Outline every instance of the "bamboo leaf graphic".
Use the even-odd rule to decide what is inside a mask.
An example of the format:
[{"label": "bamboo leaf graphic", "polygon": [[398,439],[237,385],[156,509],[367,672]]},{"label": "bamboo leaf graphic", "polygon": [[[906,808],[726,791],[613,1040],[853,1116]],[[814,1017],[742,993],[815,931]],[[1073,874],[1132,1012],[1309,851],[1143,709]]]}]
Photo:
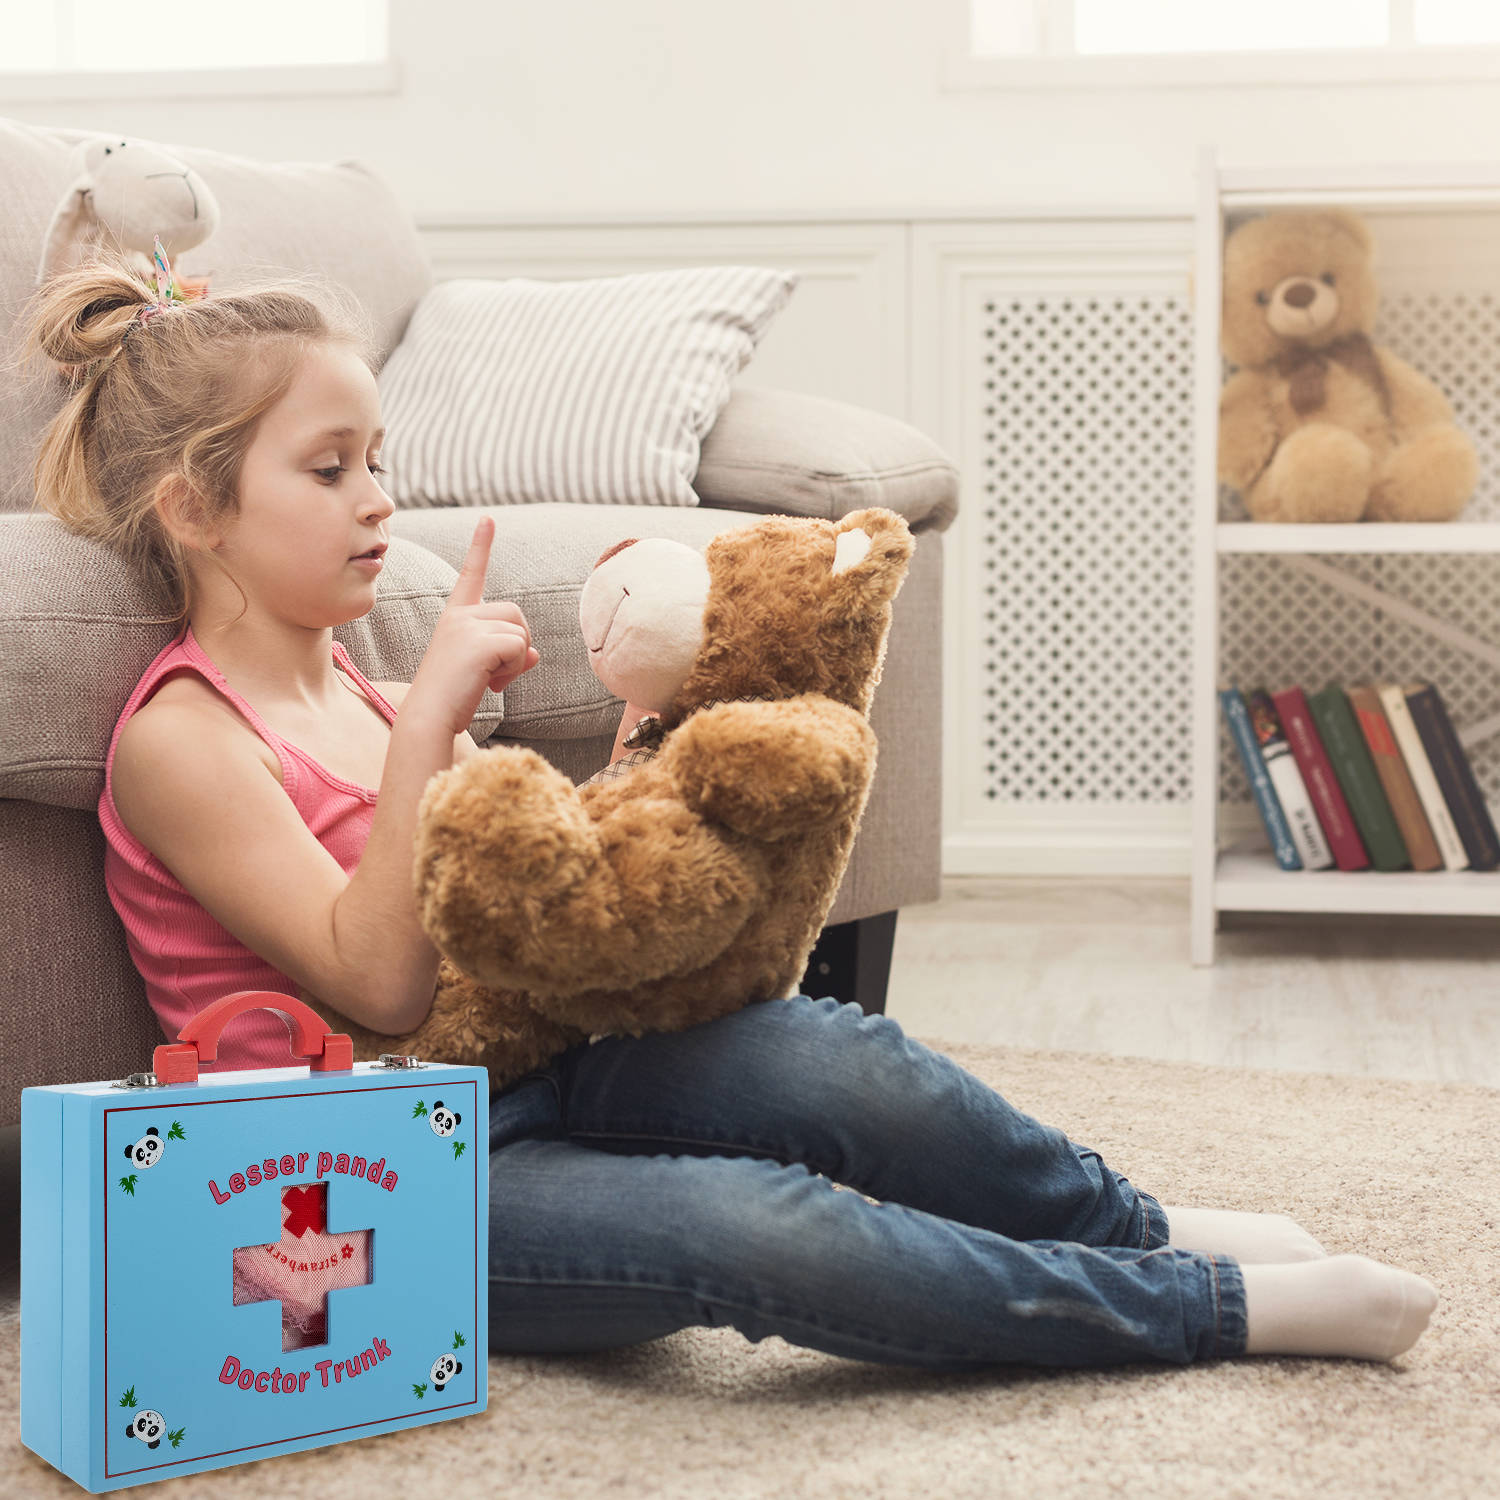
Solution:
[{"label": "bamboo leaf graphic", "polygon": [[425,1397],[425,1392],[427,1388],[426,1383],[414,1384],[412,1388],[416,1396],[420,1399]]},{"label": "bamboo leaf graphic", "polygon": [[119,1399],[118,1404],[123,1407],[127,1407],[134,1408],[137,1404],[134,1392],[134,1388],[132,1384]]},{"label": "bamboo leaf graphic", "polygon": [[455,1330],[453,1347],[456,1349],[464,1347],[466,1342],[461,1333]]},{"label": "bamboo leaf graphic", "polygon": [[179,1122],[174,1120],[167,1134],[167,1139],[185,1139],[185,1134]]},{"label": "bamboo leaf graphic", "polygon": [[456,1160],[462,1156],[466,1148],[464,1142],[456,1140],[453,1144],[454,1155]]},{"label": "bamboo leaf graphic", "polygon": [[412,1117],[425,1116],[427,1112],[424,1101],[418,1100],[413,1107]]},{"label": "bamboo leaf graphic", "polygon": [[137,1179],[137,1174],[132,1173],[119,1179],[119,1184],[127,1194],[134,1196],[135,1186]]},{"label": "bamboo leaf graphic", "polygon": [[174,1449],[179,1446],[185,1435],[185,1428],[181,1428],[168,1433],[168,1439]]}]

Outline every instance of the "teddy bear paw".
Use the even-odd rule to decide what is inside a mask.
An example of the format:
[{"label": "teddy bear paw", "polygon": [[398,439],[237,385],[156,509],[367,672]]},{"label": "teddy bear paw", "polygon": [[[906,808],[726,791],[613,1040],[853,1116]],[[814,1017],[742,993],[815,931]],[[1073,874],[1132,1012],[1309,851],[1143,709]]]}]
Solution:
[{"label": "teddy bear paw", "polygon": [[1403,522],[1438,522],[1452,520],[1464,510],[1477,484],[1478,462],[1473,445],[1459,429],[1450,425],[1437,425],[1418,432],[1391,452],[1373,486],[1363,518],[1370,521]]}]

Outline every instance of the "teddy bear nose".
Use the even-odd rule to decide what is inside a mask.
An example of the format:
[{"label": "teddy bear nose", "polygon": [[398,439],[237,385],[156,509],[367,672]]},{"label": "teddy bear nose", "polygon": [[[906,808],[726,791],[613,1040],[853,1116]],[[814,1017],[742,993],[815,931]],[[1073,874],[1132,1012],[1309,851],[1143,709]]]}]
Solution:
[{"label": "teddy bear nose", "polygon": [[1299,309],[1304,308],[1312,302],[1316,295],[1316,289],[1310,281],[1299,281],[1287,288],[1283,295],[1285,301],[1289,306]]}]

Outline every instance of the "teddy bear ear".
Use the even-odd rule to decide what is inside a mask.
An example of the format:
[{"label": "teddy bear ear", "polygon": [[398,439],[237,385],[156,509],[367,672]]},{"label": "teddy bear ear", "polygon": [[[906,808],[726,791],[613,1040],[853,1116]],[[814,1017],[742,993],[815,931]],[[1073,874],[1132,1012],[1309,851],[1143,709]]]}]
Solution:
[{"label": "teddy bear ear", "polygon": [[1336,230],[1350,237],[1358,247],[1361,253],[1367,255],[1371,253],[1373,246],[1373,239],[1370,229],[1363,219],[1348,210],[1340,209],[1328,210],[1328,216]]},{"label": "teddy bear ear", "polygon": [[847,515],[836,523],[834,554],[829,576],[833,583],[833,595],[844,600],[859,596],[869,602],[881,597],[893,597],[906,571],[914,546],[909,526],[899,514],[885,508],[871,507]]},{"label": "teddy bear ear", "polygon": [[882,555],[908,556],[914,544],[908,524],[898,513],[883,507],[869,507],[848,513],[835,524],[835,553],[831,573],[835,576],[856,569],[869,558],[872,548],[877,548]]},{"label": "teddy bear ear", "polygon": [[836,538],[835,557],[831,572],[835,576],[858,564],[867,556],[873,541],[868,532],[861,528],[840,532]]}]

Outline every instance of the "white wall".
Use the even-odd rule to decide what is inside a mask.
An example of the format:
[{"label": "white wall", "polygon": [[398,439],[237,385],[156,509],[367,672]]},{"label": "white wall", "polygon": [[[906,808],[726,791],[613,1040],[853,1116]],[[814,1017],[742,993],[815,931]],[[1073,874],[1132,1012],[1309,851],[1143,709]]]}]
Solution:
[{"label": "white wall", "polygon": [[57,102],[0,102],[0,112],[41,123],[106,128],[270,158],[312,160],[359,154],[385,172],[419,217],[454,211],[498,212],[521,217],[772,212],[892,215],[1002,211],[1010,204],[1189,206],[1196,143],[1214,140],[1228,164],[1487,158],[1500,152],[1500,84],[1488,82],[1351,86],[971,91],[944,91],[943,58],[962,0],[392,0],[392,44],[403,69],[403,90],[394,96],[278,100]]}]

